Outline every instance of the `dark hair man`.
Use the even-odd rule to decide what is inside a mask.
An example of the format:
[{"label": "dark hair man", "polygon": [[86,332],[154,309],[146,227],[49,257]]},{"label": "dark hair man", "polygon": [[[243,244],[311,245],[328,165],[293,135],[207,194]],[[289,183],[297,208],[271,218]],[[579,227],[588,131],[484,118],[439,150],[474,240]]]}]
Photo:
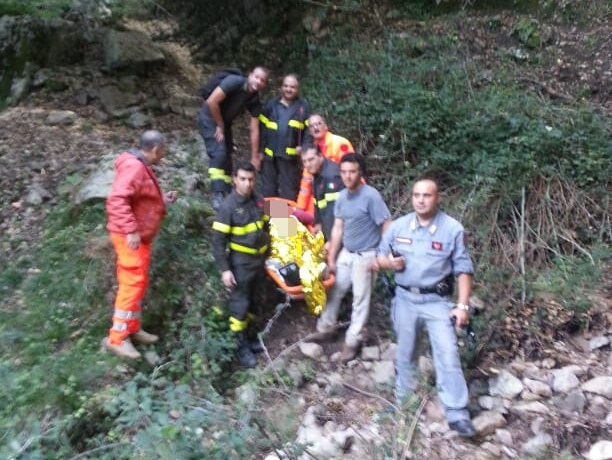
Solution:
[{"label": "dark hair man", "polygon": [[230,292],[228,304],[230,330],[236,334],[238,345],[238,359],[241,365],[248,367],[256,366],[257,360],[253,353],[254,345],[249,342],[246,333],[256,288],[261,281],[265,259],[269,244],[268,222],[269,218],[264,212],[264,199],[254,192],[256,176],[255,166],[250,163],[240,163],[233,174],[234,190],[222,201],[212,226],[212,236],[213,254],[221,272],[221,281]]},{"label": "dark hair man", "polygon": [[327,303],[317,323],[317,330],[320,334],[314,336],[314,340],[323,340],[335,334],[340,305],[345,294],[352,285],[353,302],[350,325],[346,332],[340,360],[346,362],[355,359],[363,338],[362,332],[368,319],[372,287],[374,278],[370,267],[376,257],[376,250],[381,239],[381,234],[390,222],[390,213],[380,193],[368,184],[363,183],[364,161],[360,155],[350,153],[342,157],[340,164],[340,173],[345,188],[339,194],[334,210],[335,217],[330,240],[328,255],[328,264],[330,271],[335,272],[335,283],[328,293]]},{"label": "dark hair man", "polygon": [[160,223],[165,214],[165,204],[174,202],[177,198],[177,191],[171,191],[163,195],[151,166],[159,164],[167,151],[166,137],[157,130],[148,130],[141,135],[138,149],[131,149],[122,153],[115,162],[115,175],[110,193],[106,202],[108,221],[107,226],[117,257],[117,277],[118,285],[113,316],[113,323],[108,336],[102,340],[102,346],[118,356],[133,359],[140,358],[141,354],[134,347],[132,341],[141,344],[151,344],[157,342],[158,336],[148,333],[141,328],[141,302],[144,297],[147,286],[152,242],[158,231]]},{"label": "dark hair man", "polygon": [[299,156],[302,146],[306,144],[309,138],[307,130],[310,104],[299,96],[299,80],[295,74],[289,74],[284,77],[281,89],[281,95],[269,101],[264,107],[259,117],[262,131],[262,145],[263,159],[261,172],[262,186],[262,194],[266,197],[278,197],[296,201],[298,193],[301,171]]},{"label": "dark hair man", "polygon": [[344,187],[340,173],[340,168],[338,164],[324,157],[317,146],[307,146],[302,152],[301,157],[304,170],[311,174],[313,178],[312,188],[314,204],[314,232],[322,231],[326,242],[329,242],[334,221],[334,206],[340,192]]},{"label": "dark hair man", "polygon": [[230,189],[232,166],[231,152],[233,147],[232,128],[232,121],[243,112],[245,107],[251,114],[250,128],[251,161],[257,169],[260,167],[261,159],[258,117],[261,111],[261,106],[259,94],[266,86],[268,78],[268,69],[258,66],[253,69],[247,77],[236,75],[227,75],[211,93],[204,102],[200,111],[198,121],[200,133],[204,141],[210,163],[208,171],[213,195],[212,205],[216,211],[225,195]]},{"label": "dark hair man", "polygon": [[[414,184],[412,192],[412,206],[415,211],[392,222],[384,235],[379,248],[377,264],[380,269],[393,270],[395,274],[396,290],[392,305],[391,315],[398,343],[396,355],[396,396],[400,402],[417,386],[414,359],[415,340],[420,324],[425,323],[430,339],[435,367],[439,398],[443,405],[450,428],[457,431],[461,436],[470,437],[476,434],[467,409],[468,391],[462,370],[454,327],[449,318],[454,317],[459,328],[469,323],[469,300],[472,286],[473,266],[464,238],[464,228],[460,223],[438,209],[440,198],[437,182],[424,178]],[[453,304],[450,300],[454,276],[458,285],[458,304]]]},{"label": "dark hair man", "polygon": [[[355,151],[349,140],[341,136],[331,133],[325,120],[320,114],[315,113],[311,115],[308,121],[309,133],[312,138],[312,143],[318,146],[324,157],[329,159],[334,162],[339,163],[343,155]],[[304,171],[300,183],[300,188],[297,200],[297,207],[310,213],[314,213],[314,205],[312,199],[312,176],[306,171]]]}]

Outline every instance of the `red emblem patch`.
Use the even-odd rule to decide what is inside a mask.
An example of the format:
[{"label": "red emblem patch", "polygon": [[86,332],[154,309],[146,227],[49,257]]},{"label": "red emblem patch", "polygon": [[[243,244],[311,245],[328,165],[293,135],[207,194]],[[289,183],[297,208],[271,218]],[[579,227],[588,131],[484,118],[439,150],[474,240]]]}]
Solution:
[{"label": "red emblem patch", "polygon": [[432,249],[440,251],[442,248],[443,247],[441,242],[437,242],[436,241],[432,242]]},{"label": "red emblem patch", "polygon": [[340,146],[340,150],[344,152],[347,152],[349,148],[347,144],[343,144]]}]

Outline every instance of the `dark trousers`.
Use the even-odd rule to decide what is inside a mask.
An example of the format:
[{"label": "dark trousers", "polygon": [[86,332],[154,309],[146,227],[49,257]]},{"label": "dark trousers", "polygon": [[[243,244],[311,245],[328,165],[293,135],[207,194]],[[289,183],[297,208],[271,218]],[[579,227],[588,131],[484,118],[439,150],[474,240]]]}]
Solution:
[{"label": "dark trousers", "polygon": [[301,164],[298,158],[272,157],[265,155],[262,165],[261,174],[261,193],[266,197],[279,197],[295,201],[297,199],[302,172]]},{"label": "dark trousers", "polygon": [[257,294],[258,289],[263,283],[263,260],[246,265],[236,265],[231,268],[237,284],[232,289],[229,296],[228,307],[230,314],[230,328],[235,332],[245,330],[248,324],[248,313],[253,313],[254,300]]},{"label": "dark trousers", "polygon": [[214,193],[218,192],[227,193],[231,190],[232,164],[232,157],[233,143],[231,125],[226,124],[225,129],[225,138],[223,142],[218,142],[214,137],[216,126],[215,122],[201,110],[198,119],[198,127],[200,134],[203,139],[209,160],[209,166],[208,173],[211,184],[211,191]]}]

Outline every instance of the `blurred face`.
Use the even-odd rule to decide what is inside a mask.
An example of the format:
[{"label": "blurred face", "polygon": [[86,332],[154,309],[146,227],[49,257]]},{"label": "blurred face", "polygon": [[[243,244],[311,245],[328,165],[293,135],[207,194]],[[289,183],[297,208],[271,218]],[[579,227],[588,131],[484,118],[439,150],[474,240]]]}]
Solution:
[{"label": "blurred face", "polygon": [[257,92],[263,90],[266,86],[268,77],[267,73],[263,68],[257,67],[249,74],[248,79],[248,88],[250,92]]},{"label": "blurred face", "polygon": [[246,197],[250,196],[253,192],[255,184],[255,173],[248,171],[238,170],[233,179],[235,189],[238,194],[242,196]]},{"label": "blurred face", "polygon": [[421,180],[414,184],[412,195],[412,204],[417,216],[423,219],[428,219],[433,217],[437,211],[438,205],[440,201],[440,198],[436,183],[430,180]]},{"label": "blurred face", "polygon": [[319,141],[323,139],[328,131],[328,127],[322,117],[317,115],[311,116],[308,121],[309,123],[309,131],[312,137],[317,141]]},{"label": "blurred face", "polygon": [[165,156],[167,152],[167,145],[168,144],[164,143],[158,146],[153,148],[153,158],[151,159],[151,163],[156,165],[161,163],[161,161]]},{"label": "blurred face", "polygon": [[309,174],[315,175],[319,173],[321,169],[324,160],[323,156],[317,153],[316,149],[312,148],[308,148],[301,156],[303,165],[306,170]]},{"label": "blurred face", "polygon": [[350,192],[354,192],[360,187],[362,183],[361,181],[362,177],[361,172],[359,168],[359,164],[355,162],[340,162],[340,172],[342,181],[344,185]]},{"label": "blurred face", "polygon": [[299,89],[299,84],[296,78],[292,76],[288,76],[284,78],[281,90],[282,95],[282,99],[289,102],[294,101],[298,97]]}]

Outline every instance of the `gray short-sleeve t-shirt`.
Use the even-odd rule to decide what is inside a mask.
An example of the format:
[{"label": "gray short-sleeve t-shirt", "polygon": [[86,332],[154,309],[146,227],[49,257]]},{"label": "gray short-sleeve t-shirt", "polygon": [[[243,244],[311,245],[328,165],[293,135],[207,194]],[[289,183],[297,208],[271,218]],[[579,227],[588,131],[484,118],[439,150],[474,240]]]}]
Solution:
[{"label": "gray short-sleeve t-shirt", "polygon": [[334,211],[335,217],[343,220],[343,245],[349,252],[359,252],[377,248],[381,238],[381,225],[390,217],[390,213],[380,193],[374,188],[367,184],[363,184],[356,192],[350,192],[346,189],[342,190],[335,204]]}]

